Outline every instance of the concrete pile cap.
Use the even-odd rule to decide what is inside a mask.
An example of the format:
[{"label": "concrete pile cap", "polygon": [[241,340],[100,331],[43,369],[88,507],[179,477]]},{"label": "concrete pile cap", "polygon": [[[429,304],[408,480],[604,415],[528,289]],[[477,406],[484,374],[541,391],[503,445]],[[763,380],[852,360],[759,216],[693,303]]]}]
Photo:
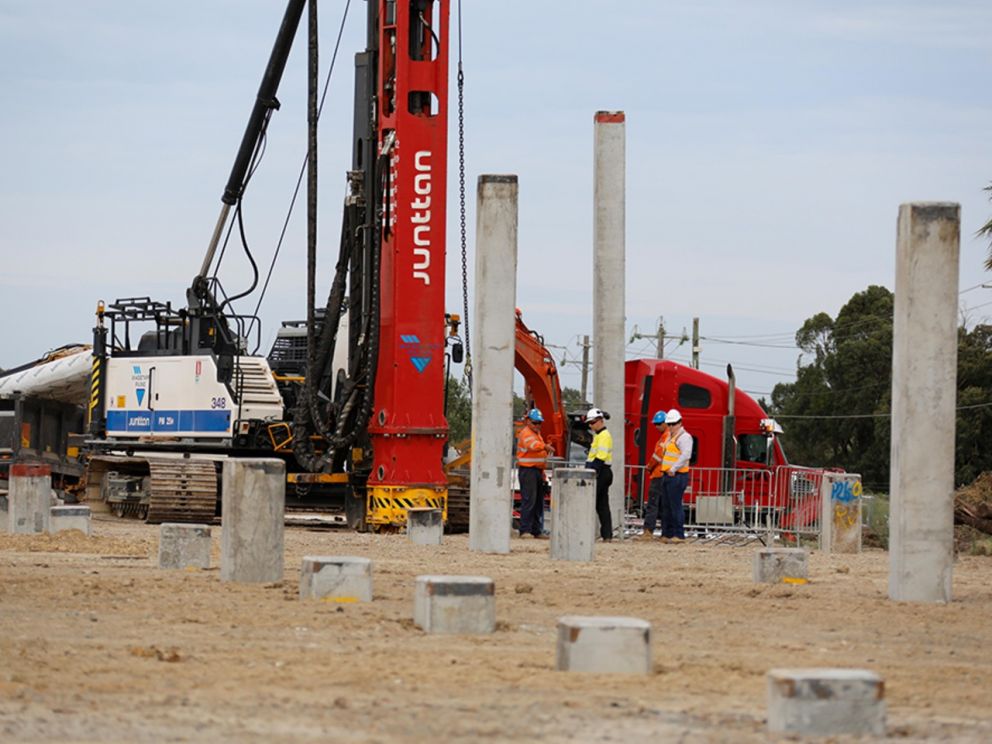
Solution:
[{"label": "concrete pile cap", "polygon": [[556,468],[553,474],[553,478],[557,480],[592,479],[596,477],[596,471],[592,469],[583,467],[571,467],[567,468]]},{"label": "concrete pile cap", "polygon": [[81,505],[65,505],[61,506],[55,506],[51,507],[51,515],[54,517],[87,517],[91,516],[91,511],[89,506]]},{"label": "concrete pile cap", "polygon": [[571,615],[559,617],[558,622],[559,627],[573,628],[573,635],[577,637],[581,630],[587,628],[592,628],[604,630],[625,629],[639,629],[649,633],[651,628],[650,622],[637,618],[621,616],[586,616]]},{"label": "concrete pile cap", "polygon": [[351,556],[305,556],[303,559],[303,566],[309,565],[315,569],[319,569],[329,565],[338,566],[342,572],[355,573],[366,573],[371,571],[372,562],[370,558]]},{"label": "concrete pile cap", "polygon": [[40,463],[15,463],[10,466],[9,471],[10,478],[17,477],[51,477],[51,468],[49,465]]},{"label": "concrete pile cap", "polygon": [[494,582],[490,577],[474,576],[442,575],[421,575],[416,577],[416,584],[425,584],[428,595],[441,596],[463,596],[494,595],[495,587]]},{"label": "concrete pile cap", "polygon": [[407,509],[408,522],[416,522],[419,524],[429,524],[442,521],[443,513],[441,509],[429,507],[416,507]]},{"label": "concrete pile cap", "polygon": [[651,624],[640,618],[609,616],[564,616],[558,619],[557,634],[556,667],[559,671],[583,673],[649,675],[652,671],[651,648]]},{"label": "concrete pile cap", "polygon": [[793,733],[808,736],[835,736],[844,734],[881,736],[885,734],[886,722],[886,706],[884,698],[884,681],[876,674],[864,669],[811,668],[807,669],[772,669],[767,676],[768,712],[768,730],[777,733]]},{"label": "concrete pile cap", "polygon": [[340,602],[372,602],[372,562],[370,558],[353,556],[305,556],[302,562],[299,586],[299,595],[301,599],[313,598],[334,600]]},{"label": "concrete pile cap", "polygon": [[837,668],[780,668],[769,670],[768,675],[769,683],[777,688],[778,693],[784,697],[791,698],[817,700],[829,699],[848,700],[864,700],[867,692],[869,697],[878,700],[884,699],[884,681],[879,675],[869,670]]},{"label": "concrete pile cap", "polygon": [[182,536],[211,537],[211,527],[205,524],[169,523],[160,523],[160,537],[168,537],[170,538]]}]

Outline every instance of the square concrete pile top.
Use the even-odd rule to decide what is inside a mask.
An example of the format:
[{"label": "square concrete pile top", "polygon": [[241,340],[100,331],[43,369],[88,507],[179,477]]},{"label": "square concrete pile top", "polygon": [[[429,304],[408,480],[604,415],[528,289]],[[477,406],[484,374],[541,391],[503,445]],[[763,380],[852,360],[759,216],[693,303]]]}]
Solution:
[{"label": "square concrete pile top", "polygon": [[305,556],[302,560],[306,563],[310,563],[317,567],[332,565],[340,566],[342,570],[349,570],[350,572],[363,573],[370,571],[372,562],[370,558],[353,556]]},{"label": "square concrete pile top", "polygon": [[55,506],[51,507],[51,516],[64,517],[87,517],[91,516],[91,510],[89,506],[83,505],[65,505],[61,506]]},{"label": "square concrete pile top", "polygon": [[425,585],[429,595],[440,596],[463,596],[494,595],[494,582],[490,577],[474,576],[446,575],[421,575],[416,577],[416,583]]},{"label": "square concrete pile top", "polygon": [[559,618],[556,658],[556,668],[560,671],[597,673],[650,674],[652,669],[651,640],[651,626],[648,621],[631,617],[601,616],[578,616],[572,615]]},{"label": "square concrete pile top", "polygon": [[868,670],[837,668],[782,668],[769,670],[768,675],[769,684],[774,686],[781,697],[808,700],[863,700],[870,699],[879,700],[884,698],[884,682],[879,675]]},{"label": "square concrete pile top", "polygon": [[768,708],[768,730],[777,733],[795,733],[807,736],[868,735],[883,736],[886,728],[886,709],[883,680],[876,674],[868,670],[835,668],[809,668],[805,669],[772,669],[767,676]]},{"label": "square concrete pile top", "polygon": [[560,617],[558,621],[559,625],[563,625],[580,631],[587,628],[604,629],[632,629],[646,631],[650,631],[651,626],[649,622],[638,618],[619,616],[588,616],[570,615]]}]

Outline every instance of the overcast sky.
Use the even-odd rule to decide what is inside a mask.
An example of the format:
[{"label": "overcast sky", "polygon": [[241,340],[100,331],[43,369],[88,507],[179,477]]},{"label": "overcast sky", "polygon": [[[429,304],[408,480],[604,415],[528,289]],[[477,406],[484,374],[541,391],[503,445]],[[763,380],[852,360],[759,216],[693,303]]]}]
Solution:
[{"label": "overcast sky", "polygon": [[[771,2],[625,0],[619,3],[464,0],[470,270],[473,258],[474,186],[479,173],[517,173],[521,184],[518,302],[528,323],[578,359],[577,336],[591,332],[593,112],[603,108],[627,113],[627,325],[652,332],[660,315],[675,334],[700,316],[702,336],[762,346],[703,341],[703,368],[717,374],[732,360],[743,388],[760,393],[793,376],[797,354],[791,337],[806,318],[822,310],[834,315],[853,293],[875,283],[893,288],[896,219],[899,203],[915,200],[952,200],[962,203],[961,290],[992,280],[982,269],[986,244],[972,236],[992,212],[982,188],[992,180],[992,106],[987,95],[992,73],[992,4],[982,0]],[[285,5],[278,0],[0,0],[0,81],[6,102],[0,122],[0,367],[14,366],[66,342],[89,340],[96,300],[141,295],[179,303],[202,259],[226,179]],[[300,36],[286,73],[265,156],[243,205],[249,240],[262,263],[269,262],[306,147],[304,35]],[[321,127],[321,296],[336,256],[352,119],[352,57],[364,45],[364,2],[353,0]],[[281,319],[305,316],[304,213],[297,212],[262,310],[266,351]],[[453,94],[447,273],[449,308],[461,311]],[[323,0],[322,67],[325,71],[345,2]],[[992,289],[976,288],[960,295],[972,323],[992,317]],[[250,281],[244,256],[231,252],[220,275],[230,291]],[[629,356],[654,355],[650,339],[629,345]],[[577,388],[579,367],[566,364],[562,379]],[[669,345],[668,354],[686,359],[689,345]]]}]

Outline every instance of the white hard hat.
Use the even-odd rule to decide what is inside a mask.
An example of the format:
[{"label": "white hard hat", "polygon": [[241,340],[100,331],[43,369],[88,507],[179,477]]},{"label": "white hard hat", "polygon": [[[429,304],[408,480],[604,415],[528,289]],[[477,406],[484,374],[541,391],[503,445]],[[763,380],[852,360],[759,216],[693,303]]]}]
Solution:
[{"label": "white hard hat", "polygon": [[590,423],[600,418],[605,418],[605,415],[603,411],[595,407],[590,409],[585,416],[585,422]]},{"label": "white hard hat", "polygon": [[670,409],[665,416],[665,420],[666,424],[672,424],[679,423],[682,419],[681,413],[676,409]]}]

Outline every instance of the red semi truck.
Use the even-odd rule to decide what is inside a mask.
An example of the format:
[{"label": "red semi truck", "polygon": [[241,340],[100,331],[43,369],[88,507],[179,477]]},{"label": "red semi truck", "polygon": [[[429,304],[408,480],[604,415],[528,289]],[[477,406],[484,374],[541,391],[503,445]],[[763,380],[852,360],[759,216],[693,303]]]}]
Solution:
[{"label": "red semi truck", "polygon": [[659,435],[651,420],[655,411],[676,408],[681,412],[686,430],[692,435],[694,442],[689,486],[684,498],[688,524],[715,527],[778,527],[789,533],[815,529],[819,512],[819,484],[824,470],[790,465],[777,435],[782,431],[753,398],[736,388],[730,365],[726,381],[691,367],[670,360],[641,359],[625,362],[625,490],[634,511],[643,513],[648,488],[643,475]]}]

